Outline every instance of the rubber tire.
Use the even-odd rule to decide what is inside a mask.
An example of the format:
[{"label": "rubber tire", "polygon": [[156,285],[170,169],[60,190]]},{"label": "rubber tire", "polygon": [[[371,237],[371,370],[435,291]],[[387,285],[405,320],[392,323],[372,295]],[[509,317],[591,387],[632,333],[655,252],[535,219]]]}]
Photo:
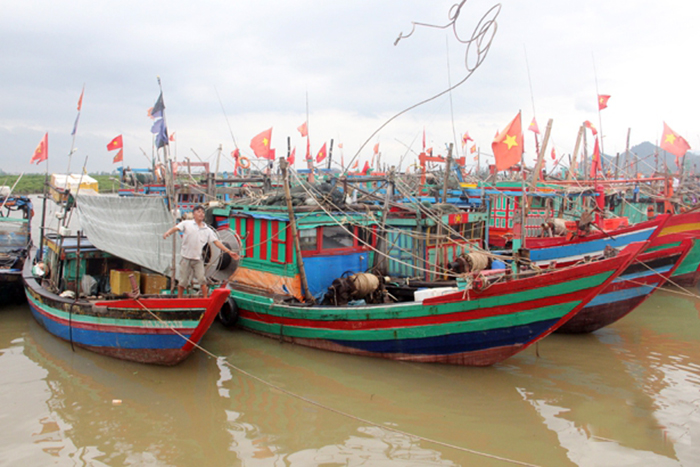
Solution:
[{"label": "rubber tire", "polygon": [[225,303],[222,306],[218,314],[218,317],[221,323],[226,327],[233,327],[237,323],[239,315],[238,307],[235,301],[232,297],[229,297]]}]

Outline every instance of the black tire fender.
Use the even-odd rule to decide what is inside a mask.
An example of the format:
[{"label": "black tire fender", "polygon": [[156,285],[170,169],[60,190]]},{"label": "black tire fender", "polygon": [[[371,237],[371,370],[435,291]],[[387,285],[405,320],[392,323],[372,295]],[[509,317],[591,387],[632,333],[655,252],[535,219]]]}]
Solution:
[{"label": "black tire fender", "polygon": [[231,296],[224,303],[221,308],[218,314],[218,318],[223,325],[227,327],[233,327],[237,322],[239,315],[238,307],[235,301]]}]

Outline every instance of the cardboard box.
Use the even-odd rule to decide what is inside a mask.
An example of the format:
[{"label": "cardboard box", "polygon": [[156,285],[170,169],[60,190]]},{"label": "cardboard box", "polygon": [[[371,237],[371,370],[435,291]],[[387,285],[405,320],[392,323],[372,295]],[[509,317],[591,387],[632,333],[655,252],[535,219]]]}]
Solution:
[{"label": "cardboard box", "polygon": [[149,294],[158,294],[164,289],[168,288],[168,277],[159,274],[147,273],[141,273],[140,281],[140,285],[141,293],[148,295]]},{"label": "cardboard box", "polygon": [[121,295],[132,291],[133,287],[129,278],[129,275],[133,274],[137,287],[140,283],[140,272],[129,270],[110,270],[110,282],[111,292],[116,295]]}]

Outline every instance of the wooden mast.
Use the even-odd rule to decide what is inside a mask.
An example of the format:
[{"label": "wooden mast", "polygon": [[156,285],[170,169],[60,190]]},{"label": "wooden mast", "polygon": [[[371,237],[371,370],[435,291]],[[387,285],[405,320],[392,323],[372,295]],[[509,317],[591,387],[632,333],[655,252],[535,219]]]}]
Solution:
[{"label": "wooden mast", "polygon": [[581,142],[586,128],[582,125],[581,126],[578,133],[577,138],[574,149],[568,175],[567,176],[567,180],[572,180],[575,176],[575,170],[577,166],[577,158]]},{"label": "wooden mast", "polygon": [[285,195],[289,218],[290,232],[294,243],[299,271],[301,283],[303,289],[305,299],[314,304],[315,300],[309,289],[303,260],[301,247],[296,225],[294,210],[292,205],[290,188],[289,184],[288,167],[288,163],[284,158],[280,158],[279,164],[282,174]]}]

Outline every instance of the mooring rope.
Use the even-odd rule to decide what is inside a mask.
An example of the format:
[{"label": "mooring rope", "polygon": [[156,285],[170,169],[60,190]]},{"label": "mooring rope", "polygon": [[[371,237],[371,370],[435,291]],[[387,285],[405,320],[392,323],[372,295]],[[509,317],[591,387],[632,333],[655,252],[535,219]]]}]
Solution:
[{"label": "mooring rope", "polygon": [[537,464],[533,464],[503,457],[487,453],[440,441],[381,424],[372,421],[329,406],[316,401],[293,392],[253,374],[229,362],[225,357],[216,355],[192,340],[167,323],[147,307],[136,297],[134,299],[142,308],[167,327],[174,333],[178,335],[204,353],[243,375],[255,380],[262,384],[287,395],[335,414],[382,429],[430,443],[471,454],[480,456],[513,464],[531,467],[538,467]]}]

